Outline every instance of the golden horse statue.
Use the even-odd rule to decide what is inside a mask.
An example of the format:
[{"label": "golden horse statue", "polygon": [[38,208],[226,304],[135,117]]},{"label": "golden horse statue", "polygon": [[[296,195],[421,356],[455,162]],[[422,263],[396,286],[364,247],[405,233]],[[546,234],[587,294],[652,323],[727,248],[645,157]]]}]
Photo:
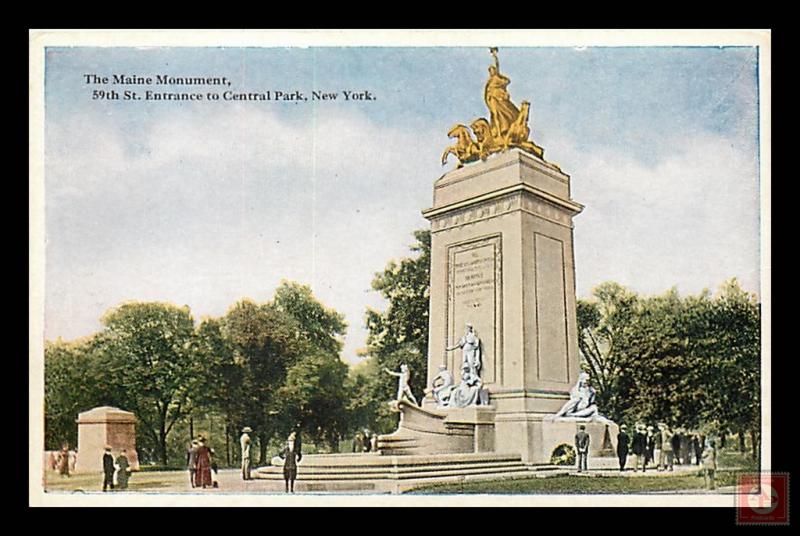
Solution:
[{"label": "golden horse statue", "polygon": [[489,155],[495,152],[499,152],[501,148],[493,134],[490,124],[485,118],[479,118],[470,125],[476,137],[478,154],[481,160],[485,160]]},{"label": "golden horse statue", "polygon": [[523,101],[520,108],[519,114],[516,119],[510,126],[503,140],[503,150],[508,149],[511,145],[533,153],[538,157],[543,158],[543,149],[528,139],[530,134],[530,129],[528,125],[530,105],[529,101]]},{"label": "golden horse statue", "polygon": [[450,154],[454,154],[459,160],[457,168],[461,168],[466,163],[478,160],[479,156],[479,149],[468,128],[462,124],[458,124],[450,129],[447,134],[449,138],[453,138],[457,140],[455,145],[448,146],[442,154],[441,163],[445,165]]},{"label": "golden horse statue", "polygon": [[469,130],[464,124],[457,124],[447,133],[448,137],[457,139],[456,144],[446,148],[442,156],[442,165],[446,164],[449,155],[453,154],[459,159],[458,168],[477,159],[484,160],[491,154],[505,151],[512,147],[519,148],[543,159],[543,149],[530,140],[530,128],[528,124],[530,112],[530,103],[524,100],[518,109],[511,101],[507,89],[510,79],[500,74],[497,48],[490,48],[495,63],[489,69],[489,80],[484,91],[484,99],[490,114],[490,119],[480,118],[473,121],[470,127],[475,136],[474,140]]}]

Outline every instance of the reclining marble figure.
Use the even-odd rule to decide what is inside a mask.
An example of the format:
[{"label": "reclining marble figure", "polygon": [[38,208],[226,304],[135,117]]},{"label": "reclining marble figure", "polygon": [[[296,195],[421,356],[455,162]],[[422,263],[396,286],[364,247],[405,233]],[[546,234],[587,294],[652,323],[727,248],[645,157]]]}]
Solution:
[{"label": "reclining marble figure", "polygon": [[579,376],[577,383],[572,389],[570,393],[570,398],[557,413],[550,417],[550,419],[572,419],[574,418],[599,420],[603,421],[608,420],[600,414],[595,401],[596,397],[596,391],[589,383],[589,375],[583,371]]}]

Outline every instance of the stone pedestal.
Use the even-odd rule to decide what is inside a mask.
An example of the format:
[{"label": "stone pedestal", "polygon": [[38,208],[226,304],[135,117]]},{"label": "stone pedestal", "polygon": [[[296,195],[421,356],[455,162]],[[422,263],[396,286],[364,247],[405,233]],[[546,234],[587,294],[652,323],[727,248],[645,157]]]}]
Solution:
[{"label": "stone pedestal", "polygon": [[[461,352],[445,352],[461,338],[469,321],[483,342],[483,367],[480,374],[494,411],[494,452],[520,454],[526,463],[548,463],[551,450],[543,418],[556,412],[566,400],[579,374],[572,220],[584,207],[570,199],[570,178],[553,165],[515,148],[482,161],[447,173],[434,184],[433,206],[422,213],[431,223],[431,272],[428,383],[443,363],[454,374],[460,369]],[[422,404],[427,409],[435,406],[429,397]]]},{"label": "stone pedestal", "polygon": [[106,444],[112,448],[112,455],[116,458],[120,453],[122,449],[126,449],[126,455],[130,463],[131,470],[139,470],[139,463],[135,443],[135,426],[136,418],[133,413],[113,407],[103,406],[79,414],[77,421],[78,425],[78,453],[75,472],[103,472],[102,459]]},{"label": "stone pedestal", "polygon": [[378,450],[383,455],[423,455],[495,452],[494,408],[490,406],[472,406],[465,408],[455,408],[444,410],[437,408],[421,408],[406,402],[399,402],[396,407],[401,416],[397,431],[391,434],[378,436]]}]

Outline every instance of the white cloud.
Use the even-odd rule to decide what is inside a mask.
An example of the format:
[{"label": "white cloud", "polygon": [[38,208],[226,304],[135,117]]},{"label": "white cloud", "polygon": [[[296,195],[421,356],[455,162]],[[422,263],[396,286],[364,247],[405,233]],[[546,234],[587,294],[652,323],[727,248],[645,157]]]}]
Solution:
[{"label": "white cloud", "polygon": [[[98,319],[106,309],[126,300],[162,300],[189,305],[197,318],[221,314],[242,296],[267,301],[283,277],[311,285],[320,301],[344,313],[350,326],[344,356],[353,360],[356,349],[364,344],[363,315],[366,307],[381,307],[381,298],[369,289],[372,278],[390,259],[407,255],[413,229],[427,225],[419,211],[430,205],[432,184],[441,173],[438,163],[443,137],[440,131],[414,132],[376,123],[354,109],[321,107],[305,116],[282,117],[271,109],[253,106],[205,107],[200,113],[165,112],[138,129],[100,117],[75,116],[48,124],[47,183],[48,251],[46,337],[74,338],[99,329]],[[727,138],[703,133],[669,141],[670,155],[647,165],[618,150],[580,150],[566,133],[553,133],[546,153],[572,176],[573,197],[587,208],[576,220],[575,243],[578,295],[583,296],[602,281],[615,280],[644,292],[661,292],[676,284],[682,292],[695,292],[736,275],[749,290],[758,290],[758,192],[752,150],[734,146]]]},{"label": "white cloud", "polygon": [[363,316],[366,306],[379,307],[382,299],[370,289],[371,278],[391,258],[406,255],[413,230],[425,225],[419,211],[430,202],[430,189],[437,172],[436,151],[425,134],[407,132],[372,123],[362,114],[339,110],[318,112],[311,130],[263,109],[236,107],[197,114],[174,113],[160,117],[144,131],[132,135],[124,126],[95,119],[96,129],[85,128],[88,119],[72,116],[63,124],[53,124],[48,137],[47,183],[48,193],[48,281],[46,337],[78,337],[100,328],[97,320],[105,310],[124,300],[163,300],[190,305],[196,317],[224,314],[226,308],[244,296],[267,301],[283,277],[311,285],[319,300],[344,313],[350,326],[344,354],[351,359],[364,343]]},{"label": "white cloud", "polygon": [[607,280],[618,281],[642,292],[659,293],[675,285],[683,292],[698,292],[704,288],[714,289],[726,279],[737,277],[744,287],[757,293],[759,289],[759,199],[758,166],[751,149],[737,146],[729,138],[706,133],[667,140],[674,150],[651,165],[646,165],[617,150],[604,150],[583,154],[568,144],[559,147],[561,161],[570,163],[565,171],[571,174],[573,197],[586,205],[585,212],[576,218],[575,245],[579,295],[587,295],[595,285]]}]

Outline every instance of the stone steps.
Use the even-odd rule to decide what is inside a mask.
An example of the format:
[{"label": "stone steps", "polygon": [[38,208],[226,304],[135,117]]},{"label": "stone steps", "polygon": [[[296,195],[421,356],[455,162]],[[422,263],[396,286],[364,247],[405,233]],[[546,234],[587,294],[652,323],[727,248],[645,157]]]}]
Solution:
[{"label": "stone steps", "polygon": [[[324,469],[315,467],[307,468],[300,467],[298,471],[298,480],[366,480],[378,478],[387,479],[405,479],[480,474],[503,474],[512,472],[525,473],[529,472],[529,468],[520,462],[507,462],[503,463],[479,464],[438,465],[400,468],[391,467],[379,468],[330,468]],[[256,474],[257,478],[265,479],[282,480],[283,476],[282,468],[278,467],[260,468]]]},{"label": "stone steps", "polygon": [[[383,493],[398,493],[421,486],[440,483],[451,483],[500,479],[518,479],[553,476],[575,468],[571,466],[533,465],[523,463],[520,455],[511,454],[478,453],[397,456],[393,455],[361,454],[308,455],[300,462],[294,489],[299,492]],[[282,466],[269,466],[256,469],[252,474],[268,491],[281,492],[284,486]]]}]

